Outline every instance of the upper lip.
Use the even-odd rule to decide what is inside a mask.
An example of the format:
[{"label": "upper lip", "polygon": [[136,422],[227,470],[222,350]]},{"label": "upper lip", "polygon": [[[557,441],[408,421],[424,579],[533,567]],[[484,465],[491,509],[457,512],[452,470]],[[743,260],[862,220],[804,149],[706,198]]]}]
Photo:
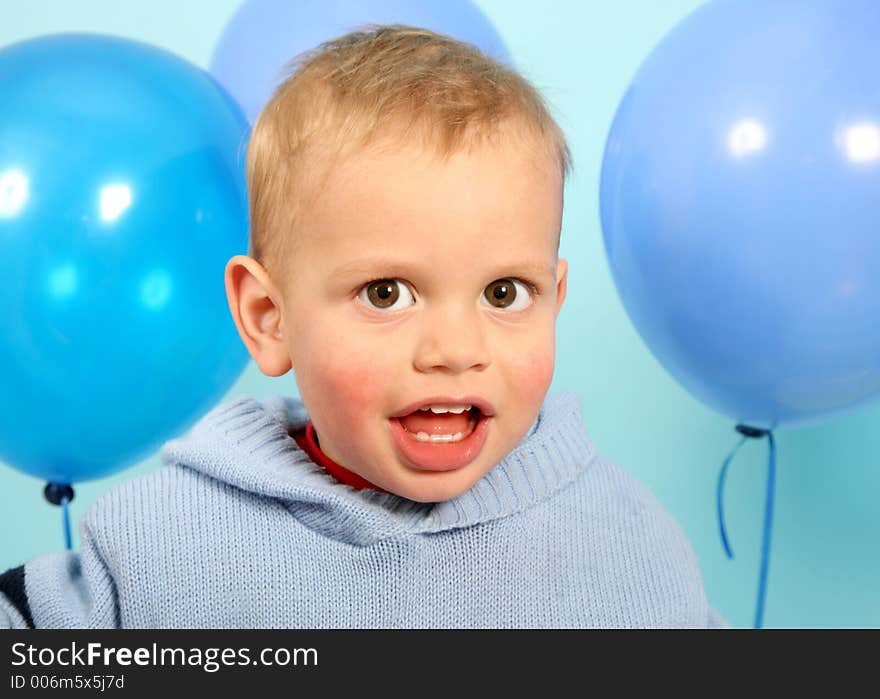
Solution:
[{"label": "upper lip", "polygon": [[444,396],[435,396],[422,399],[414,402],[394,413],[391,417],[400,417],[408,415],[422,407],[433,405],[458,406],[459,405],[470,405],[478,408],[484,416],[491,416],[495,414],[494,408],[490,402],[478,396],[471,395],[459,398]]}]

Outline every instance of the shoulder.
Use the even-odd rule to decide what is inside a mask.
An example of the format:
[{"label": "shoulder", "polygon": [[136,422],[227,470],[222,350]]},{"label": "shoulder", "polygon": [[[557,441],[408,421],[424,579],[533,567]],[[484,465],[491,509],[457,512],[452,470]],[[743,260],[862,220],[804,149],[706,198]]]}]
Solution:
[{"label": "shoulder", "polygon": [[216,517],[232,509],[243,506],[242,502],[255,496],[202,473],[177,464],[162,466],[146,474],[132,478],[113,487],[96,498],[87,508],[81,521],[82,536],[91,538],[99,547],[122,548],[152,547],[159,538],[167,538],[169,530],[184,531],[204,520]]},{"label": "shoulder", "polygon": [[131,478],[116,485],[95,498],[86,511],[85,517],[90,520],[101,519],[107,517],[123,517],[128,513],[140,513],[140,511],[151,511],[168,503],[195,496],[217,486],[215,481],[194,471],[175,464],[161,466],[145,474]]},{"label": "shoulder", "polygon": [[591,543],[591,551],[597,564],[605,570],[606,582],[630,597],[637,596],[645,601],[643,618],[649,626],[672,627],[679,626],[704,627],[710,613],[697,560],[683,527],[663,506],[653,493],[630,472],[613,462],[598,456],[594,462],[573,484],[573,495],[577,498],[583,534]]},{"label": "shoulder", "polygon": [[677,520],[666,510],[654,494],[631,472],[607,459],[598,455],[589,468],[584,470],[575,483],[575,492],[584,504],[584,511],[601,520],[603,525],[622,537],[637,538],[655,546],[661,544],[669,554],[675,553],[688,560],[692,559],[693,553],[684,530]]},{"label": "shoulder", "polygon": [[150,604],[149,599],[171,599],[180,594],[194,594],[205,589],[207,579],[214,575],[221,580],[240,574],[242,562],[250,560],[254,550],[253,543],[267,538],[267,532],[280,532],[288,515],[277,500],[246,491],[184,466],[166,465],[142,476],[131,479],[105,492],[91,504],[80,523],[81,546],[106,568],[120,593],[124,608],[136,604]]}]

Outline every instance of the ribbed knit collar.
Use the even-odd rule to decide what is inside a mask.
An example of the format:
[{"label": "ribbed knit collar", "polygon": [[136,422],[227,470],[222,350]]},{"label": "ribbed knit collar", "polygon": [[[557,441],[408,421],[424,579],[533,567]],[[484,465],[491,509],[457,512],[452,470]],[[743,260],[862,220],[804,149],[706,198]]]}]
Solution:
[{"label": "ribbed knit collar", "polygon": [[187,435],[168,441],[161,450],[163,464],[185,466],[243,490],[278,500],[305,525],[324,535],[358,545],[366,545],[382,539],[412,533],[431,533],[481,523],[513,514],[538,503],[573,480],[597,456],[583,425],[578,394],[565,393],[548,394],[533,425],[519,444],[469,490],[451,500],[437,503],[420,503],[393,494],[353,488],[340,483],[310,459],[290,435],[308,422],[309,417],[300,399],[278,395],[260,401],[246,396],[224,402],[205,415]]}]

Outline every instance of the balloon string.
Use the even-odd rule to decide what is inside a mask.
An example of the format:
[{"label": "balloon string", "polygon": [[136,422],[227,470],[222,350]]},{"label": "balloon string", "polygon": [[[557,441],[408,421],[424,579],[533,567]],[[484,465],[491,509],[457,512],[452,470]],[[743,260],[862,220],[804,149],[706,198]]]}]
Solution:
[{"label": "balloon string", "polygon": [[724,521],[723,500],[723,493],[728,468],[734,456],[748,438],[768,437],[769,447],[767,481],[760,570],[754,628],[758,629],[762,628],[768,578],[775,484],[776,462],[776,450],[774,437],[772,431],[737,424],[736,430],[744,435],[742,440],[735,446],[723,463],[719,476],[716,494],[719,528],[723,546],[729,559],[734,558],[729,542]]},{"label": "balloon string", "polygon": [[72,549],[72,543],[70,521],[68,502],[69,502],[67,497],[62,497],[61,501],[62,509],[62,520],[64,532],[66,548],[68,551]]},{"label": "balloon string", "polygon": [[769,447],[768,468],[762,548],[761,568],[758,591],[758,604],[755,617],[755,629],[762,627],[768,572],[770,552],[770,543],[775,485],[776,455],[775,443],[772,431],[768,431]]},{"label": "balloon string", "polygon": [[50,482],[46,484],[43,492],[45,498],[50,504],[62,507],[62,523],[67,551],[72,550],[72,542],[70,522],[69,503],[73,500],[75,493],[72,487],[69,483]]},{"label": "balloon string", "polygon": [[719,528],[722,541],[727,557],[732,560],[734,556],[729,544],[724,521],[723,498],[723,491],[726,480],[727,469],[736,453],[749,437],[743,436],[742,440],[734,447],[723,463],[719,476],[717,488],[717,508]]}]

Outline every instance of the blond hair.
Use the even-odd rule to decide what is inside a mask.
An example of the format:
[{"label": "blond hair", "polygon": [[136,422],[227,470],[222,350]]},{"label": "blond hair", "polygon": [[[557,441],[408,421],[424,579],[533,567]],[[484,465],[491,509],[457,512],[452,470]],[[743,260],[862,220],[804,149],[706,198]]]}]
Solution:
[{"label": "blond hair", "polygon": [[522,76],[471,45],[428,30],[400,25],[371,26],[332,40],[294,58],[288,65],[289,76],[279,85],[257,119],[248,143],[247,170],[251,226],[250,254],[270,271],[293,253],[298,219],[303,207],[321,190],[318,181],[329,173],[333,159],[355,148],[366,146],[395,127],[405,135],[417,130],[444,159],[473,141],[495,134],[502,123],[517,122],[538,139],[558,163],[563,181],[571,168],[571,156],[564,134],[551,115],[538,90]]}]

